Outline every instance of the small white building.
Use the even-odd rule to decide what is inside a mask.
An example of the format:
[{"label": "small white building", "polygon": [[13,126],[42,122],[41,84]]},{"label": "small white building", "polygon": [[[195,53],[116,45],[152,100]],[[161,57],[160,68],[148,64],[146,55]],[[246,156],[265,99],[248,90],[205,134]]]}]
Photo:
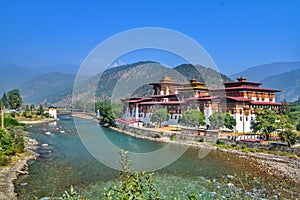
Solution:
[{"label": "small white building", "polygon": [[49,106],[49,110],[48,113],[49,111],[49,116],[55,119],[57,119],[57,108],[52,106],[50,108]]}]

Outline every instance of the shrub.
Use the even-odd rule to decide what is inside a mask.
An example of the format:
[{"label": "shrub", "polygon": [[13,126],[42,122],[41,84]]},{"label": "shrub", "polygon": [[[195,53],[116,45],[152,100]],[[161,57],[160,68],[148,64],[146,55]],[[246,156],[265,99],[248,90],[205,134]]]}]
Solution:
[{"label": "shrub", "polygon": [[10,163],[11,159],[11,158],[6,155],[4,155],[0,153],[0,166],[5,166]]},{"label": "shrub", "polygon": [[127,156],[127,152],[123,150],[122,149],[120,153],[121,157],[121,161],[120,162],[122,166],[122,170],[120,174],[120,181],[119,185],[114,186],[108,189],[105,189],[105,191],[104,195],[107,200],[112,200],[119,199],[117,200],[133,199],[158,200],[162,199],[158,193],[157,189],[156,188],[152,182],[152,175],[148,173],[142,172],[137,172],[131,173],[130,170],[129,161]]}]

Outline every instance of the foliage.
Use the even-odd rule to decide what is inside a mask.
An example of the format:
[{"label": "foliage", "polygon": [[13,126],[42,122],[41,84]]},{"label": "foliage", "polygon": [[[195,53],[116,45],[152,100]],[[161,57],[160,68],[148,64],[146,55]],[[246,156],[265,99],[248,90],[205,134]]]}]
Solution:
[{"label": "foliage", "polygon": [[[21,123],[20,123],[14,118],[8,115],[6,117],[5,115],[4,122],[4,126],[6,127],[10,127],[21,126],[25,127],[25,125]],[[1,115],[0,117],[0,122],[1,120]]]},{"label": "foliage", "polygon": [[255,110],[256,119],[252,122],[252,127],[254,132],[262,132],[265,136],[268,141],[271,133],[275,131],[279,126],[279,118],[276,112],[276,111],[266,108],[264,109],[259,109]]},{"label": "foliage", "polygon": [[290,147],[296,143],[297,141],[298,140],[299,140],[296,134],[290,129],[286,130],[285,130],[280,133],[281,138],[282,140],[287,142],[289,147]]},{"label": "foliage", "polygon": [[195,110],[188,110],[184,112],[180,121],[180,124],[185,126],[198,127],[205,124],[204,119],[205,121],[205,117],[202,113],[202,112]]},{"label": "foliage", "polygon": [[7,93],[8,101],[8,105],[10,109],[19,109],[22,104],[22,97],[21,97],[19,89],[15,89],[13,90],[12,90]]},{"label": "foliage", "polygon": [[83,197],[81,197],[73,187],[74,186],[71,186],[69,191],[65,191],[62,197],[59,198],[59,200],[88,200],[87,198]]},{"label": "foliage", "polygon": [[225,127],[232,130],[236,124],[236,120],[228,113],[226,113],[214,112],[209,118],[210,123],[210,127],[211,125],[213,129],[218,129],[222,127]]},{"label": "foliage", "polygon": [[169,120],[169,115],[167,109],[157,109],[152,115],[151,120],[152,122],[157,123],[161,126],[160,127],[162,126],[162,122]]},{"label": "foliage", "polygon": [[38,112],[37,114],[39,115],[43,115],[44,111],[44,109],[42,105],[39,105]]},{"label": "foliage", "polygon": [[226,113],[225,116],[225,124],[224,122],[225,127],[231,130],[235,127],[233,126],[236,126],[236,120],[228,113]]},{"label": "foliage", "polygon": [[95,106],[97,110],[98,108],[100,112],[100,115],[104,118],[101,120],[105,123],[113,124],[115,120],[115,118],[121,117],[123,114],[123,108],[122,104],[118,103],[112,103],[111,105],[111,101],[107,100],[102,100],[104,101],[96,102]]},{"label": "foliage", "polygon": [[4,92],[2,98],[1,99],[1,103],[2,103],[4,107],[8,107],[8,100],[6,92]]},{"label": "foliage", "polygon": [[22,137],[18,135],[12,130],[8,130],[0,129],[0,165],[4,165],[8,164],[10,160],[9,156],[14,155],[17,153],[21,153],[24,152],[25,146],[23,137]]},{"label": "foliage", "polygon": [[158,200],[162,199],[159,194],[155,186],[152,181],[152,175],[144,172],[137,172],[131,173],[130,168],[129,161],[127,156],[127,152],[122,149],[120,153],[121,157],[120,165],[121,163],[122,169],[120,175],[120,181],[119,185],[114,186],[108,189],[105,189],[104,195],[106,199],[111,200],[126,200],[133,199],[154,200]]}]

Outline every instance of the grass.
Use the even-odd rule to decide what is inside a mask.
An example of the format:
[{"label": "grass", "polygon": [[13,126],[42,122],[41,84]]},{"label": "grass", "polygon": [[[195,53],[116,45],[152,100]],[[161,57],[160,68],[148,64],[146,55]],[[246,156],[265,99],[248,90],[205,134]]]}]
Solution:
[{"label": "grass", "polygon": [[272,151],[264,149],[255,148],[241,147],[238,145],[227,145],[222,143],[218,143],[216,144],[212,144],[215,146],[222,149],[228,149],[239,150],[243,152],[250,153],[248,152],[255,153],[265,153],[275,155],[284,156],[296,160],[300,158],[295,154],[287,152],[279,151]]}]

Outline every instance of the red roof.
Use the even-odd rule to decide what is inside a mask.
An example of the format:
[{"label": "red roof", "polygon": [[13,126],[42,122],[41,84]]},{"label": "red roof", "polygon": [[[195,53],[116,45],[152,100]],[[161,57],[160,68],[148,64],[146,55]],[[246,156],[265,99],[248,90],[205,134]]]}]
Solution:
[{"label": "red roof", "polygon": [[151,100],[151,98],[141,98],[139,99],[134,99],[125,101],[125,102],[132,103],[136,103],[148,100]]},{"label": "red roof", "polygon": [[186,98],[185,101],[198,100],[198,101],[205,100],[209,100],[214,99],[219,97],[215,96],[206,96],[204,97],[196,97]]},{"label": "red roof", "polygon": [[169,97],[176,96],[176,94],[171,94],[167,95],[153,95],[150,97],[155,98],[164,98]]},{"label": "red roof", "polygon": [[158,104],[165,105],[168,104],[166,105],[173,104],[182,104],[186,102],[184,101],[169,101],[167,102],[142,102],[138,104],[141,105],[157,105]]},{"label": "red roof", "polygon": [[250,102],[250,104],[257,105],[279,105],[277,106],[282,105],[281,103],[277,102],[264,102],[252,101],[254,102]]},{"label": "red roof", "polygon": [[227,90],[225,91],[232,90],[245,90],[260,91],[278,92],[280,92],[280,90],[277,90],[265,88],[252,87],[248,86],[241,86],[237,87],[233,87],[219,88],[209,89],[212,91],[220,91],[220,90],[222,91]]},{"label": "red roof", "polygon": [[248,84],[253,85],[258,85],[256,86],[261,85],[262,85],[262,83],[256,82],[250,82],[246,81],[248,82],[224,82],[224,85],[233,85],[237,84],[236,85],[241,84],[248,85],[246,84],[250,85]]},{"label": "red roof", "polygon": [[237,101],[249,101],[250,103],[251,100],[246,98],[240,97],[227,96],[228,99],[231,99]]}]

